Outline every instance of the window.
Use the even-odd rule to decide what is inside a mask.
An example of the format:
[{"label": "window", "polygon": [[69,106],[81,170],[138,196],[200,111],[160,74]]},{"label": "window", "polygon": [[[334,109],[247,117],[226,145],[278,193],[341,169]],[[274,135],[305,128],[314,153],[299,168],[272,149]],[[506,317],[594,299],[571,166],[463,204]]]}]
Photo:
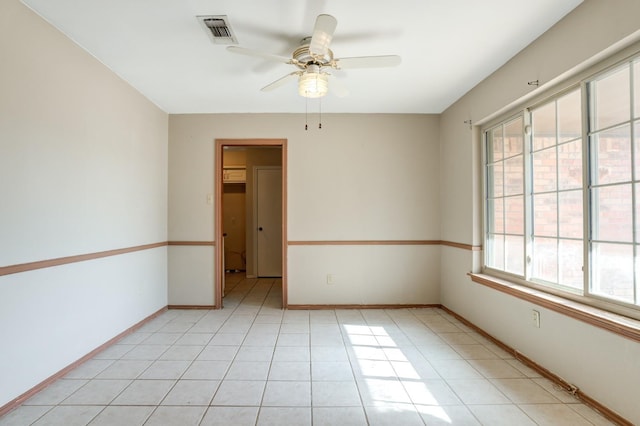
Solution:
[{"label": "window", "polygon": [[638,204],[637,198],[639,186],[637,151],[639,124],[638,88],[633,94],[634,80],[640,85],[639,60],[624,65],[588,83],[590,104],[589,135],[588,135],[591,165],[590,188],[591,233],[589,241],[592,268],[589,290],[593,294],[630,303],[638,303],[637,295],[638,281],[635,262],[640,256],[638,249]]},{"label": "window", "polygon": [[484,131],[485,151],[485,266],[487,271],[497,271],[524,282],[594,299],[602,299],[636,307],[640,306],[640,58],[635,58],[584,82],[580,87],[563,93],[525,110],[520,114]]},{"label": "window", "polygon": [[487,245],[487,264],[494,268],[522,275],[524,268],[524,168],[523,143],[524,139],[522,131],[523,125],[522,116],[489,131],[489,141],[487,145],[487,169],[488,183],[487,188],[488,194],[487,203],[489,207]]},{"label": "window", "polygon": [[530,111],[531,127],[531,162],[532,188],[531,203],[532,217],[531,280],[579,290],[583,288],[583,187],[581,103],[581,94],[578,89],[568,94]]}]

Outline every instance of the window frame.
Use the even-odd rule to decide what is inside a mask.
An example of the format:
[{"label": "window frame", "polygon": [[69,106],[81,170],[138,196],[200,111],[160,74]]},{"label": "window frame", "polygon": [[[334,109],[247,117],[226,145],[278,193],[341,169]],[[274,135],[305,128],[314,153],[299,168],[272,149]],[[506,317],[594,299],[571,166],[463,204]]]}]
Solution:
[{"label": "window frame", "polygon": [[[521,111],[483,131],[483,142],[482,157],[484,174],[483,185],[483,235],[484,247],[488,247],[487,238],[489,231],[488,221],[490,221],[487,208],[489,189],[489,181],[486,174],[488,156],[486,136],[489,132],[499,127],[503,128],[503,140],[505,139],[504,134],[504,127],[510,123],[522,118],[523,125],[522,130],[526,126],[523,112]],[[523,239],[526,247],[527,232],[526,223],[526,207],[527,189],[526,184],[527,180],[523,178],[523,191],[522,195],[523,199],[525,225],[523,231]],[[504,237],[503,250],[506,246],[506,238],[509,234],[506,229],[506,223],[505,210],[503,207],[503,230],[500,234]],[[523,171],[526,176],[526,164],[527,160],[523,134],[523,146],[521,154],[523,158]],[[505,179],[504,167],[503,170],[503,192],[500,198],[504,200],[510,196],[514,196],[513,194],[507,195],[504,193]],[[526,251],[523,246],[523,270],[526,271]],[[484,250],[483,266],[486,266],[487,257],[487,250]],[[503,251],[503,261],[506,269],[506,256]],[[496,271],[502,271],[501,270],[489,267],[489,269]],[[516,276],[517,275],[504,271],[501,272]],[[504,154],[501,160],[504,164],[505,160]],[[508,158],[510,159],[516,157],[516,155]]]},{"label": "window frame", "polygon": [[[536,195],[544,194],[548,195],[555,194],[557,200],[561,194],[580,191],[582,198],[582,237],[579,239],[575,237],[563,237],[560,232],[559,220],[561,207],[559,203],[556,204],[556,236],[538,236],[542,238],[552,238],[557,240],[558,248],[562,240],[582,241],[582,289],[573,287],[556,282],[548,281],[533,275],[535,261],[528,262],[526,273],[526,280],[537,284],[543,287],[548,287],[572,294],[580,294],[584,291],[586,280],[586,275],[584,258],[586,254],[584,241],[587,234],[588,224],[585,217],[585,205],[586,189],[585,184],[588,174],[585,160],[588,154],[585,150],[584,123],[582,119],[582,110],[584,106],[584,88],[582,84],[569,86],[564,90],[544,99],[544,100],[526,108],[525,112],[529,128],[529,132],[525,134],[530,145],[527,151],[529,157],[527,161],[529,186],[527,194],[528,201],[527,210],[527,222],[529,226],[528,243],[530,248],[528,252],[534,255],[535,251],[534,242],[536,236],[535,225],[534,199]],[[558,131],[558,107],[559,101],[574,93],[579,93],[581,102],[580,109],[581,117],[580,136],[568,141],[561,141],[557,139],[560,135]],[[560,147],[580,140],[581,154],[581,187],[570,189],[560,187],[559,157]],[[556,169],[556,187],[552,190],[535,192],[534,185],[534,165],[533,154],[552,148],[556,155],[555,161]],[[537,149],[533,146],[534,130],[533,114],[536,110],[554,104],[555,143],[548,147]],[[558,264],[557,274],[559,278],[561,272]]]},{"label": "window frame", "polygon": [[[585,188],[588,193],[589,205],[584,208],[589,216],[590,232],[585,242],[587,253],[586,259],[589,266],[589,278],[585,285],[584,293],[586,297],[597,299],[640,310],[640,278],[638,274],[640,255],[640,242],[637,235],[640,224],[637,219],[638,215],[638,205],[636,201],[636,189],[640,187],[640,178],[636,169],[635,144],[635,126],[640,124],[640,112],[634,117],[634,88],[634,66],[640,66],[640,52],[637,53],[599,71],[595,73],[584,83],[587,96],[592,99],[592,92],[594,83],[618,72],[626,66],[629,72],[629,109],[628,116],[625,120],[597,128],[593,124],[596,119],[596,102],[585,104],[586,114],[583,120],[585,124],[584,136],[586,148],[591,152],[587,160],[590,173],[588,184]],[[619,298],[608,297],[593,291],[594,277],[594,270],[593,251],[591,247],[594,242],[631,246],[632,258],[632,280],[633,302],[627,302]],[[597,217],[594,213],[592,192],[594,188],[605,188],[618,187],[624,185],[631,185],[631,205],[632,237],[630,242],[615,240],[606,240],[594,237]],[[622,127],[629,126],[630,164],[630,178],[625,180],[606,183],[595,183],[594,177],[597,158],[591,151],[595,151],[591,138]]]},{"label": "window frame", "polygon": [[[634,105],[635,93],[640,82],[634,79],[634,68],[640,61],[640,42],[594,64],[564,81],[563,86],[548,90],[536,96],[529,96],[516,108],[496,113],[491,119],[478,126],[481,146],[482,201],[481,228],[482,239],[485,249],[481,259],[481,273],[580,303],[636,319],[640,319],[640,237],[636,236],[640,223],[640,206],[635,197],[640,197],[640,171],[633,168],[638,166],[634,162],[639,147],[635,147],[636,139],[640,138],[637,129],[640,124],[640,115],[634,112],[634,107],[640,110],[640,105]],[[532,249],[533,223],[532,196],[532,154],[531,115],[532,111],[551,102],[556,103],[561,97],[579,89],[581,98],[581,137],[576,139],[582,142],[582,192],[583,228],[582,240],[583,252],[583,276],[582,289],[572,290],[568,287],[540,280],[531,279],[532,262],[527,262]],[[593,261],[591,252],[592,232],[591,173],[592,163],[590,134],[592,115],[590,84],[600,78],[626,64],[631,72],[629,92],[631,112],[629,120],[624,122],[629,124],[632,161],[631,171],[633,226],[634,236],[631,243],[634,255],[635,300],[631,303],[597,294],[591,291]],[[521,276],[488,266],[486,249],[489,235],[488,184],[488,135],[491,130],[504,125],[520,116],[523,118],[524,193],[524,270]],[[556,140],[556,150],[560,143]],[[556,120],[558,115],[556,105]]]}]

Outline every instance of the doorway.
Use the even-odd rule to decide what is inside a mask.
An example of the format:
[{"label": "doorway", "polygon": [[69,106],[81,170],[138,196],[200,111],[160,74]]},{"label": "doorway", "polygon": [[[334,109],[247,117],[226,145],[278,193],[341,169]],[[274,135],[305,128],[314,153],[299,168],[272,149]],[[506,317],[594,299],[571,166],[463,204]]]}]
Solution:
[{"label": "doorway", "polygon": [[285,139],[217,139],[215,150],[215,186],[216,190],[215,209],[215,308],[223,308],[225,271],[229,269],[233,271],[245,269],[247,278],[272,277],[282,277],[282,305],[285,309],[287,305],[286,254],[286,205],[287,147]]}]

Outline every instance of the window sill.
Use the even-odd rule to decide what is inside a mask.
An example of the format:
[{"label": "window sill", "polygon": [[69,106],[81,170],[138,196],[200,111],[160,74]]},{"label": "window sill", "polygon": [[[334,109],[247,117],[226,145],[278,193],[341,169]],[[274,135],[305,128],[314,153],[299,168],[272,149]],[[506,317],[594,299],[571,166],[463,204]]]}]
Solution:
[{"label": "window sill", "polygon": [[640,343],[640,321],[567,299],[538,290],[513,283],[508,281],[484,274],[468,273],[472,281],[559,313]]}]

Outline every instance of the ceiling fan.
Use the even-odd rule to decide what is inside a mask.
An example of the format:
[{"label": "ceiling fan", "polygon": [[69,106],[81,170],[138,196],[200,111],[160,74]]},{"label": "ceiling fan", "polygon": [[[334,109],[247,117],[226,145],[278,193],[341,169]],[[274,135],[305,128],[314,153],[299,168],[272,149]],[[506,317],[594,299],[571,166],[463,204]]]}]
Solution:
[{"label": "ceiling fan", "polygon": [[[303,38],[299,47],[294,50],[290,58],[263,52],[238,46],[232,46],[226,47],[230,52],[262,58],[296,66],[297,70],[269,84],[260,90],[267,92],[277,88],[297,78],[298,82],[298,92],[301,96],[309,98],[316,98],[324,96],[328,93],[330,72],[332,70],[363,68],[391,67],[399,65],[401,61],[400,56],[394,55],[335,58],[333,52],[329,47],[337,25],[337,19],[327,14],[322,14],[317,17],[313,31],[312,36]],[[332,79],[332,91],[337,97],[342,97],[348,94],[347,90]]]}]

